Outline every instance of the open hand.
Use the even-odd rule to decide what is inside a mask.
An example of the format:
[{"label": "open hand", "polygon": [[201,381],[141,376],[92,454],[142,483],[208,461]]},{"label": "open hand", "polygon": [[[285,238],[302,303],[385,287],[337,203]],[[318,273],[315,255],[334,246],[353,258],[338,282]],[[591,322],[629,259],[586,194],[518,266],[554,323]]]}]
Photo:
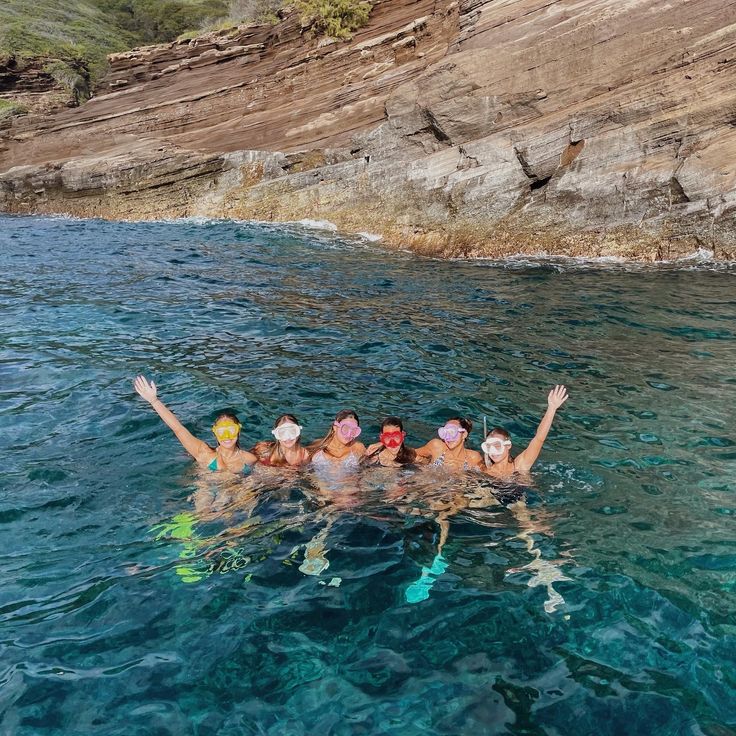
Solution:
[{"label": "open hand", "polygon": [[157,389],[155,383],[151,382],[149,383],[145,377],[139,374],[134,381],[134,387],[137,393],[144,399],[150,403],[153,403],[157,398]]},{"label": "open hand", "polygon": [[568,398],[566,387],[563,385],[557,385],[548,393],[548,407],[552,409],[556,410],[562,406]]},{"label": "open hand", "polygon": [[383,449],[383,444],[379,442],[380,443],[376,443],[369,445],[366,449],[366,455],[369,455],[379,450],[380,449],[378,448]]}]

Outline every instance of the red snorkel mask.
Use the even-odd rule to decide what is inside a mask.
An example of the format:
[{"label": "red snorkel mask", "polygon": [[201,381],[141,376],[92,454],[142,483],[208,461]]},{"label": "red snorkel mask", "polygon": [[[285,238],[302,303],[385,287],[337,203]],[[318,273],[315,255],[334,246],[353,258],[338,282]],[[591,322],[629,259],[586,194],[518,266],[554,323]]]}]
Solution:
[{"label": "red snorkel mask", "polygon": [[393,432],[381,432],[379,436],[379,441],[386,447],[390,449],[395,449],[400,447],[404,440],[406,433],[402,431],[395,431]]}]

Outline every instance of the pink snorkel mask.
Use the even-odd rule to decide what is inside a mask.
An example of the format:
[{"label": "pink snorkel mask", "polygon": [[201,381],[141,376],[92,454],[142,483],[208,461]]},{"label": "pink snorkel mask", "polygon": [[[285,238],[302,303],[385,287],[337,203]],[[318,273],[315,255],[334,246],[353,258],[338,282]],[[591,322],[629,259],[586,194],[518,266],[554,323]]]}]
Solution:
[{"label": "pink snorkel mask", "polygon": [[354,419],[346,419],[339,422],[334,422],[333,426],[345,442],[350,442],[357,438],[361,433],[362,430]]},{"label": "pink snorkel mask", "polygon": [[448,443],[454,442],[462,435],[467,433],[465,429],[454,423],[449,423],[438,429],[438,436],[444,441]]}]

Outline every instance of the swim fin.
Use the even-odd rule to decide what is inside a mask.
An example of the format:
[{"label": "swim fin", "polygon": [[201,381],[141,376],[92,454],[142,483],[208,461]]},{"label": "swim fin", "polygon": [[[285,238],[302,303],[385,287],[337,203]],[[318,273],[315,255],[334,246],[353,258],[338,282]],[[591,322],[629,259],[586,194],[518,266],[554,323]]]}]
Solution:
[{"label": "swim fin", "polygon": [[417,603],[428,599],[432,588],[437,578],[447,570],[448,564],[441,553],[435,556],[435,557],[430,567],[422,567],[422,571],[418,580],[410,584],[405,591],[405,598],[408,603]]}]

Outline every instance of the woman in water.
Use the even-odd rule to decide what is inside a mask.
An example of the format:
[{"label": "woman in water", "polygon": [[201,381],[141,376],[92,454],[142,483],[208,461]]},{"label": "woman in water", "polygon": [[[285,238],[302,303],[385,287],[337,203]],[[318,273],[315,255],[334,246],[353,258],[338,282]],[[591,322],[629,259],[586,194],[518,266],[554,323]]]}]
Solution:
[{"label": "woman in water", "polygon": [[562,406],[568,398],[566,387],[562,385],[557,385],[548,393],[548,407],[538,427],[534,437],[526,449],[513,458],[510,453],[512,445],[510,434],[504,428],[496,427],[488,433],[482,446],[485,456],[485,463],[484,472],[494,477],[507,478],[515,474],[527,475],[538,457],[550,429],[557,410]]},{"label": "woman in water", "polygon": [[256,444],[251,451],[258,459],[259,464],[272,467],[297,467],[302,466],[309,462],[310,455],[307,449],[300,444],[301,427],[296,417],[290,414],[284,414],[276,419],[272,432],[275,439],[271,441],[263,441]]},{"label": "woman in water", "polygon": [[400,467],[404,465],[415,464],[419,461],[427,462],[424,458],[418,459],[416,451],[406,446],[404,442],[406,435],[401,420],[395,416],[390,416],[385,418],[381,424],[379,442],[371,445],[367,449],[362,463],[367,466]]},{"label": "woman in water", "polygon": [[148,402],[165,423],[174,433],[186,451],[202,466],[214,471],[218,470],[239,473],[254,464],[258,459],[254,454],[240,448],[239,439],[241,425],[236,415],[226,412],[219,415],[212,427],[218,446],[214,448],[192,435],[158,397],[156,385],[141,375],[135,379],[134,386],[137,393]]},{"label": "woman in water", "polygon": [[313,452],[312,463],[316,468],[333,468],[342,467],[346,469],[357,469],[366,451],[365,446],[356,440],[361,432],[358,415],[353,410],[342,410],[337,414],[329,431],[325,437],[310,444],[309,449]]},{"label": "woman in water", "polygon": [[460,417],[452,417],[438,431],[439,439],[435,438],[416,450],[417,455],[429,462],[430,466],[441,467],[454,472],[482,468],[482,458],[480,453],[466,448],[465,443],[472,428],[472,423],[469,419]]},{"label": "woman in water", "polygon": [[326,526],[305,545],[304,561],[299,567],[300,571],[308,575],[318,575],[328,567],[326,541],[328,534],[339,517],[339,511],[357,505],[360,494],[358,489],[356,472],[365,453],[365,446],[356,440],[361,432],[358,415],[353,410],[344,410],[337,413],[329,432],[325,437],[310,444],[308,448],[312,453],[312,465],[315,471],[318,492],[330,505],[324,515],[327,520]]}]

